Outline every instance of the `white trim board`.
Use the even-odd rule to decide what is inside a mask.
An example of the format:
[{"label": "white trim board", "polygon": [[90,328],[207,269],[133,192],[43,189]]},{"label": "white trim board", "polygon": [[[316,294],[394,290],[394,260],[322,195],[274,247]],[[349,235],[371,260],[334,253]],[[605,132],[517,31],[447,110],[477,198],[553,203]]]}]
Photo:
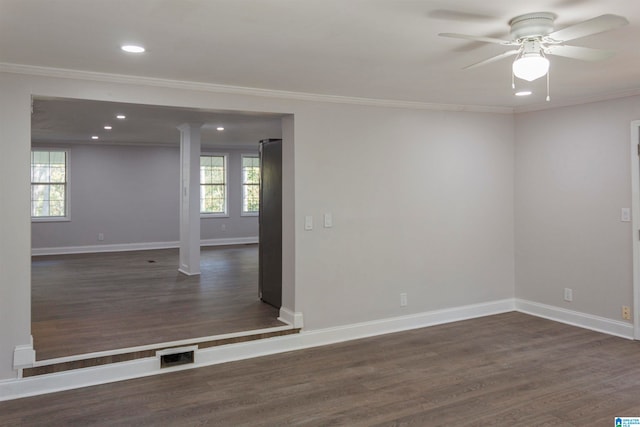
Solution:
[{"label": "white trim board", "polygon": [[51,359],[37,360],[27,367],[38,367],[61,363],[77,361],[86,359],[106,357],[116,355],[153,350],[161,350],[167,348],[171,348],[197,345],[198,343],[222,340],[247,336],[292,330],[293,326],[289,325],[285,325],[254,330],[235,332],[195,338],[138,346],[113,350],[108,350],[77,355],[67,356]]},{"label": "white trim board", "polygon": [[[238,95],[243,95],[279,99],[383,107],[422,110],[509,114],[516,114],[584,104],[640,95],[640,89],[633,89],[579,98],[570,98],[551,104],[547,102],[524,106],[509,107],[499,106],[455,104],[444,104],[416,101],[369,98],[267,89],[226,85],[221,84],[167,79],[69,69],[0,62],[0,72],[15,74],[54,78],[59,78],[122,84],[133,84],[156,87]],[[284,114],[289,114],[289,111],[280,111]]]},{"label": "white trim board", "polygon": [[303,322],[303,314],[300,312],[295,312],[284,307],[281,307],[279,313],[278,321],[279,320],[295,328],[299,329],[303,328],[304,323]]},{"label": "white trim board", "polygon": [[[41,248],[32,248],[32,256],[92,253],[113,252],[145,250],[179,248],[179,241],[172,241],[170,242],[152,242],[98,245],[76,246]],[[250,237],[227,238],[209,239],[201,239],[201,246],[218,246],[248,244],[256,244],[259,240],[257,236]]]},{"label": "white trim board", "polygon": [[14,348],[13,363],[13,369],[20,369],[33,366],[35,362],[36,358],[36,353],[33,347],[33,336],[30,336],[30,343],[25,345],[18,345]]},{"label": "white trim board", "polygon": [[[213,83],[186,81],[158,78],[68,69],[9,63],[0,62],[0,72],[46,77],[83,80],[121,84],[133,84],[157,87],[237,95],[242,95],[280,99],[371,106],[380,107],[443,111],[453,111],[509,114],[513,113],[513,107],[473,105],[441,104],[416,101],[409,101],[369,98],[311,93],[226,85]],[[292,113],[289,111],[280,111],[285,114]]]},{"label": "white trim board", "polygon": [[302,331],[296,334],[202,349],[194,352],[195,363],[171,368],[160,369],[158,358],[153,357],[45,375],[0,381],[0,401],[36,395],[148,376],[163,373],[212,365],[353,340],[492,315],[513,311],[517,311],[539,317],[629,339],[633,338],[633,325],[626,323],[525,300],[509,298],[490,302],[482,303],[354,324],[309,331]]},{"label": "white trim board", "polygon": [[148,376],[163,373],[247,359],[267,355],[297,350],[407,330],[513,311],[513,299],[502,300],[385,319],[342,326],[259,340],[202,349],[194,352],[194,363],[173,368],[160,369],[158,358],[153,357],[118,363],[31,377],[0,381],[0,401],[36,395]]},{"label": "white trim board", "polygon": [[634,328],[632,324],[602,317],[535,302],[519,299],[515,299],[515,310],[519,312],[587,329],[628,339],[634,339]]},{"label": "white trim board", "polygon": [[640,233],[640,149],[640,120],[631,121],[631,130],[630,135],[631,183],[632,233],[632,244],[633,286],[633,314],[635,334],[635,339],[640,341]]}]

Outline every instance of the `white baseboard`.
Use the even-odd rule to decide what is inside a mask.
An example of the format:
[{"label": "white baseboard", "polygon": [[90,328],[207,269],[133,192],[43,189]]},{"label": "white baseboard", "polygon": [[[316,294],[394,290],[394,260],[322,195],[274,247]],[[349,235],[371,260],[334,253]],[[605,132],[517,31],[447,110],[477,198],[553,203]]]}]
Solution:
[{"label": "white baseboard", "polygon": [[259,340],[202,349],[194,352],[194,364],[180,366],[173,368],[160,369],[158,358],[153,357],[44,375],[0,381],[0,401],[119,381],[163,373],[223,363],[335,343],[440,324],[512,311],[514,310],[513,299],[490,302],[465,306],[342,326]]},{"label": "white baseboard", "polygon": [[13,369],[21,369],[26,367],[30,367],[34,365],[36,358],[36,354],[33,345],[33,338],[31,335],[30,339],[30,343],[25,345],[18,345],[14,348],[13,365]]},{"label": "white baseboard", "polygon": [[[432,311],[397,317],[309,331],[302,330],[299,334],[295,334],[202,349],[194,352],[195,363],[160,370],[158,357],[153,357],[45,375],[0,381],[0,401],[48,393],[187,369],[195,368],[336,343],[452,322],[508,312],[516,311],[633,340],[633,328],[631,324],[520,299],[507,299],[496,301]],[[297,314],[284,308],[281,312],[281,317],[291,319],[293,325]]]},{"label": "white baseboard", "polygon": [[298,329],[303,328],[303,314],[300,312],[294,312],[284,307],[281,306],[278,319],[279,320]]},{"label": "white baseboard", "polygon": [[150,344],[122,349],[107,350],[76,355],[62,357],[51,359],[37,360],[30,367],[40,367],[54,364],[78,361],[86,359],[107,357],[116,355],[153,350],[157,351],[161,348],[172,348],[196,345],[197,343],[236,338],[259,334],[265,334],[290,330],[292,327],[288,325],[282,326],[271,327],[247,331],[241,331],[215,335],[195,338],[172,341],[159,344]]},{"label": "white baseboard", "polygon": [[200,270],[196,271],[190,271],[181,267],[177,269],[179,272],[187,276],[196,276],[201,274]]},{"label": "white baseboard", "polygon": [[251,244],[255,244],[259,243],[259,239],[257,235],[253,237],[249,237],[227,238],[209,239],[205,239],[201,240],[201,246],[219,246],[230,245]]},{"label": "white baseboard", "polygon": [[634,339],[634,328],[632,324],[624,322],[562,308],[526,300],[519,299],[515,299],[515,307],[517,311],[528,314],[587,329],[607,334],[629,339]]},{"label": "white baseboard", "polygon": [[[114,252],[178,248],[180,243],[176,241],[168,242],[152,242],[134,243],[112,244],[76,246],[37,248],[32,248],[32,256],[91,253]],[[227,245],[250,244],[258,243],[258,236],[251,237],[226,238],[210,239],[201,239],[201,246],[222,246]]]},{"label": "white baseboard", "polygon": [[398,332],[432,326],[513,311],[514,307],[512,298],[490,302],[437,310],[390,318],[364,322],[342,326],[311,331],[302,335],[306,341],[312,338],[312,342],[308,347],[323,345]]}]

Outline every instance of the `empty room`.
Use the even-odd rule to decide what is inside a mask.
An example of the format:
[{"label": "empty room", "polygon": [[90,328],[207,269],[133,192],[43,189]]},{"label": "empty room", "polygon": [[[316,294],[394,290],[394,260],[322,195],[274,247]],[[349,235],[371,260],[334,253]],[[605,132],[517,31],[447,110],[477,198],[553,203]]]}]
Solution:
[{"label": "empty room", "polygon": [[[53,99],[34,99],[32,121],[32,334],[38,361],[97,353],[131,347],[281,327],[277,302],[261,303],[259,295],[259,199],[257,190],[260,174],[259,141],[281,137],[281,118],[277,115],[214,112],[119,103],[57,98]],[[200,254],[199,275],[180,271],[180,162],[181,126],[186,123],[198,123],[201,147],[199,171]],[[61,188],[56,195],[51,186]]]},{"label": "empty room", "polygon": [[[640,4],[631,1],[537,0],[533,3],[454,1],[326,1],[253,0],[100,2],[0,0],[0,197],[0,425],[556,425],[629,425],[640,417],[640,238],[640,50]],[[277,169],[268,163],[263,140],[278,140]],[[278,270],[274,287],[263,288],[263,272]],[[266,220],[275,205],[278,220]]]}]

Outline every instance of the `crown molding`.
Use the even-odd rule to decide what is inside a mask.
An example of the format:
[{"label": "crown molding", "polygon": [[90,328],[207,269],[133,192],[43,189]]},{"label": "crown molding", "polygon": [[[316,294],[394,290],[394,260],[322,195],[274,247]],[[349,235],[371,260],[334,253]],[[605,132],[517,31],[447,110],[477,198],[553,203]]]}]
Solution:
[{"label": "crown molding", "polygon": [[25,75],[104,82],[122,84],[131,84],[206,92],[274,98],[289,100],[319,102],[393,108],[445,111],[512,114],[515,110],[510,107],[501,107],[474,105],[439,104],[422,102],[341,96],[300,92],[245,87],[208,83],[176,80],[148,77],[77,70],[8,63],[0,63],[0,72]]},{"label": "crown molding", "polygon": [[167,79],[67,69],[0,62],[0,73],[4,73],[92,81],[110,83],[144,85],[148,86],[216,93],[262,97],[289,100],[346,104],[379,107],[424,110],[507,114],[514,114],[533,112],[586,104],[640,95],[640,88],[615,92],[580,98],[573,98],[551,103],[541,103],[515,107],[447,104],[441,104],[412,101],[353,97],[266,89]]},{"label": "crown molding", "polygon": [[578,98],[572,98],[556,102],[555,101],[551,104],[547,102],[538,104],[516,107],[513,112],[517,114],[533,112],[573,106],[581,105],[605,101],[640,95],[640,88],[608,93],[586,97]]}]

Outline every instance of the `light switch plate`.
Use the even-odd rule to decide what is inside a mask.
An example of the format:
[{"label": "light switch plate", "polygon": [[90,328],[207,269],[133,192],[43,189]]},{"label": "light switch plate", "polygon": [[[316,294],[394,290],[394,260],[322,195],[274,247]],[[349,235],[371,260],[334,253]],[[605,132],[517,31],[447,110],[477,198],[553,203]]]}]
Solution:
[{"label": "light switch plate", "polygon": [[309,231],[313,229],[313,217],[309,215],[307,216],[305,216],[305,221],[304,226],[305,230]]},{"label": "light switch plate", "polygon": [[630,208],[621,208],[621,221],[624,222],[630,222],[631,220],[631,212]]},{"label": "light switch plate", "polygon": [[332,226],[332,214],[330,213],[325,213],[324,216],[324,227],[327,228],[331,228]]}]

